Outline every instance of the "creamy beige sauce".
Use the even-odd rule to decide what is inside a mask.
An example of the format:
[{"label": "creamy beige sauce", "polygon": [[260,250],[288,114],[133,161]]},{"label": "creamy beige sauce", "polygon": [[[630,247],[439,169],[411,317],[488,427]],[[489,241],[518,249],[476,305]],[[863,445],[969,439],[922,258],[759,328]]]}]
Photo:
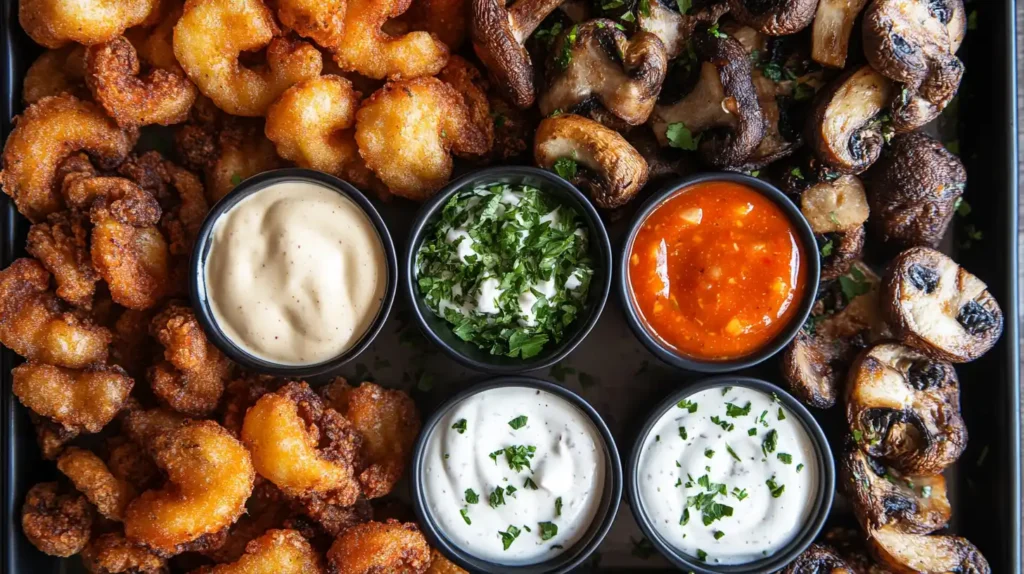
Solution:
[{"label": "creamy beige sauce", "polygon": [[341,355],[358,342],[380,311],[388,279],[383,242],[366,213],[352,200],[324,186],[300,181],[280,182],[250,195],[226,212],[215,225],[205,268],[205,286],[214,318],[227,337],[251,355],[279,364],[308,365],[320,363]]}]

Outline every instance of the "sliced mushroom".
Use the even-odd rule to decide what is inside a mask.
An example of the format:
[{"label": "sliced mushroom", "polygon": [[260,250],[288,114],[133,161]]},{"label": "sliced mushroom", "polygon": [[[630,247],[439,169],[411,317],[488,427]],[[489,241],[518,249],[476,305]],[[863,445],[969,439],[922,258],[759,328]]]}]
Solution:
[{"label": "sliced mushroom", "polygon": [[725,0],[696,0],[685,14],[680,12],[680,4],[673,0],[649,0],[649,10],[638,10],[636,15],[638,27],[642,30],[655,34],[663,43],[669,59],[675,59],[685,51],[696,26],[700,23],[713,24],[729,10]]},{"label": "sliced mushroom", "polygon": [[844,175],[830,181],[821,181],[811,186],[802,193],[800,199],[801,211],[816,234],[821,234],[851,230],[861,226],[868,220],[869,210],[868,203],[863,184],[855,175]]},{"label": "sliced mushroom", "polygon": [[933,359],[912,348],[886,341],[870,347],[859,355],[849,371],[846,396],[846,415],[854,439],[867,455],[881,459],[901,472],[918,475],[937,474],[957,460],[967,443],[967,430],[960,415],[959,387],[955,371],[951,364]]},{"label": "sliced mushroom", "polygon": [[945,478],[940,474],[919,476],[902,474],[865,454],[861,449],[851,444],[840,463],[840,483],[844,486],[858,520],[868,531],[886,526],[901,532],[917,534],[928,534],[945,526],[951,517],[951,507],[947,497]]},{"label": "sliced mushroom", "polygon": [[752,27],[765,34],[779,36],[794,34],[810,25],[815,16],[818,0],[728,0],[730,15],[739,22]]},{"label": "sliced mushroom", "polygon": [[903,533],[891,527],[884,527],[870,532],[872,551],[878,558],[895,572],[902,574],[991,574],[991,569],[987,561],[977,548],[967,540],[958,536],[935,535],[923,535]]},{"label": "sliced mushroom", "polygon": [[668,129],[679,126],[694,135],[701,134],[697,150],[703,162],[716,168],[741,166],[762,140],[765,131],[764,118],[752,80],[751,64],[745,50],[739,41],[720,32],[712,34],[706,25],[702,24],[697,27],[694,39],[696,53],[701,63],[698,81],[690,92],[674,103],[657,105],[649,121],[661,145],[669,145]]},{"label": "sliced mushroom", "polygon": [[915,247],[900,253],[888,266],[884,279],[883,306],[885,315],[899,339],[933,357],[959,363],[971,361],[981,356],[994,346],[1002,332],[1003,315],[998,303],[988,290],[985,283],[965,270],[947,256],[931,248]]},{"label": "sliced mushroom", "polygon": [[812,59],[825,66],[842,69],[846,62],[850,36],[857,17],[869,0],[819,0],[812,30]]},{"label": "sliced mushroom", "polygon": [[855,570],[846,563],[833,548],[820,544],[812,544],[779,574],[817,574],[821,573],[838,574],[857,574]]},{"label": "sliced mushroom", "polygon": [[914,132],[893,137],[890,146],[866,176],[872,214],[872,227],[882,241],[900,248],[919,246],[936,247],[943,236],[955,212],[957,202],[966,186],[966,171],[958,157],[947,151],[939,141],[921,132]]},{"label": "sliced mushroom", "polygon": [[471,0],[471,36],[474,50],[481,61],[488,70],[492,79],[513,104],[521,108],[528,108],[533,104],[535,96],[533,63],[523,44],[546,16],[558,7],[562,0],[519,0],[506,8],[504,0]]},{"label": "sliced mushroom", "polygon": [[534,155],[536,164],[542,168],[556,171],[571,182],[589,192],[595,204],[606,209],[618,208],[628,202],[647,181],[647,164],[639,153],[618,133],[592,120],[577,115],[565,114],[543,120],[538,127],[535,139]]},{"label": "sliced mushroom", "polygon": [[811,406],[824,409],[833,406],[841,389],[851,362],[864,347],[888,334],[879,309],[880,278],[861,262],[857,262],[845,282],[841,281],[830,284],[816,302],[809,321],[782,353],[783,375],[792,393]]},{"label": "sliced mushroom", "polygon": [[539,107],[542,114],[546,116],[557,110],[588,116],[614,128],[643,124],[651,114],[667,72],[668,60],[662,42],[653,34],[641,31],[629,39],[610,19],[596,19],[574,27],[561,34],[549,56],[547,64],[547,88],[540,98]]},{"label": "sliced mushroom", "polygon": [[820,277],[822,281],[830,281],[838,278],[850,272],[854,262],[861,258],[864,248],[866,233],[863,225],[846,231],[833,232],[815,236],[818,244],[821,263],[821,270]]},{"label": "sliced mushroom", "polygon": [[891,570],[879,564],[870,554],[867,545],[867,536],[859,529],[839,527],[832,527],[824,535],[822,539],[835,549],[839,554],[853,569],[856,574],[893,574]]},{"label": "sliced mushroom", "polygon": [[883,127],[878,118],[889,102],[891,89],[890,81],[867,65],[844,74],[816,96],[813,112],[806,126],[806,137],[818,159],[835,169],[844,173],[860,174],[877,160],[884,144]]}]

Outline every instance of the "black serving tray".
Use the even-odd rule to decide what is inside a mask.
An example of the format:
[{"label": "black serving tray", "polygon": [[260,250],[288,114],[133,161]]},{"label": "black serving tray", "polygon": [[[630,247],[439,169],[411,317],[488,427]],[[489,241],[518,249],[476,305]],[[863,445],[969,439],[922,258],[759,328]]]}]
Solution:
[{"label": "black serving tray", "polygon": [[[967,220],[958,219],[949,242],[951,254],[984,281],[1000,303],[1007,321],[1003,335],[996,347],[979,361],[958,367],[962,388],[962,411],[971,436],[966,452],[948,475],[954,510],[952,530],[970,539],[981,549],[996,573],[1021,572],[1021,535],[1017,228],[1018,224],[1015,0],[966,0],[968,12],[977,11],[977,27],[969,32],[958,55],[967,63],[957,111],[948,110],[944,122],[955,121],[960,153],[969,174],[966,196],[973,210]],[[583,367],[597,368],[620,359],[613,345],[640,347],[627,332],[620,307],[610,303],[593,334],[565,361],[580,373],[566,380],[565,371],[536,374],[570,386],[579,384],[583,394],[609,423],[619,445],[630,445],[634,425],[662,398],[679,385],[684,375],[656,366],[654,356],[631,355],[640,365],[600,371],[601,386],[588,388],[596,377],[582,375]],[[10,391],[10,370],[20,360],[8,349],[0,349],[0,379],[3,403],[0,418],[2,444],[3,530],[2,573],[80,572],[79,560],[59,560],[41,554],[21,535],[20,504],[30,485],[56,476],[54,464],[41,460],[27,413]],[[12,129],[12,117],[20,111],[21,78],[40,50],[19,28],[16,0],[0,0],[0,142]],[[581,571],[657,571],[669,566],[655,557],[643,561],[630,546],[640,537],[625,504],[600,551],[606,559],[590,561]],[[419,362],[420,375],[395,371],[381,382],[409,386],[425,417],[448,395],[469,383],[474,373],[450,374],[432,385],[422,373],[437,356]],[[4,267],[23,253],[28,225],[5,196],[0,201],[0,266]],[[388,372],[387,358],[403,345],[407,312],[397,306],[390,324],[398,329],[385,329],[384,342],[364,354],[375,372]],[[402,253],[413,210],[408,204],[381,210]],[[844,426],[841,409],[816,412],[826,431]],[[962,248],[968,223],[983,234],[969,249]],[[739,374],[778,380],[777,366]],[[614,246],[621,246],[623,222],[608,225]],[[354,376],[367,377],[369,368],[357,363]],[[449,365],[435,365],[438,372],[448,371]],[[843,513],[839,501],[833,514]]]}]

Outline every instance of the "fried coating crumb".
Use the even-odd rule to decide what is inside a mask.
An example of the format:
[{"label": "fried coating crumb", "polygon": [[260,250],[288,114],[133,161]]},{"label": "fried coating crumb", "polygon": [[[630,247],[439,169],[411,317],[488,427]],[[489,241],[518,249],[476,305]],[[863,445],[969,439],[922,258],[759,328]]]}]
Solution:
[{"label": "fried coating crumb", "polygon": [[159,408],[145,410],[130,404],[126,409],[126,413],[122,419],[122,431],[134,442],[148,451],[152,448],[153,438],[170,433],[178,429],[188,420],[180,414],[169,409]]},{"label": "fried coating crumb", "polygon": [[30,105],[46,97],[67,93],[80,98],[90,96],[85,84],[85,48],[78,44],[55,50],[47,50],[36,59],[26,72],[23,82],[22,98],[25,105]]},{"label": "fried coating crumb", "polygon": [[135,49],[138,57],[144,62],[153,67],[173,72],[184,73],[173,52],[173,29],[183,11],[183,2],[179,0],[160,0],[160,7],[158,13],[158,22],[152,27],[137,27],[125,31],[124,35],[131,43]]},{"label": "fried coating crumb", "polygon": [[112,366],[91,367],[82,371],[28,361],[12,370],[12,391],[24,405],[33,411],[52,420],[73,431],[96,433],[112,420],[124,405],[134,383],[120,367]]},{"label": "fried coating crumb", "polygon": [[111,532],[99,536],[90,541],[82,551],[81,556],[86,570],[91,574],[165,574],[169,571],[166,560],[148,551],[144,546],[128,541],[121,532]]},{"label": "fried coating crumb", "polygon": [[344,38],[344,21],[347,5],[347,0],[277,0],[277,14],[282,24],[304,37],[314,40],[318,45],[328,48],[340,45]]},{"label": "fried coating crumb", "polygon": [[130,486],[138,493],[158,486],[162,479],[159,471],[152,459],[143,447],[123,436],[113,436],[108,439],[106,445],[106,464],[112,475]]},{"label": "fried coating crumb", "polygon": [[153,315],[153,310],[141,310],[126,309],[117,318],[112,329],[113,335],[110,361],[123,368],[134,378],[139,379],[145,376],[147,367],[155,353],[155,342],[149,335],[149,328]]},{"label": "fried coating crumb", "polygon": [[90,451],[76,447],[68,447],[57,460],[57,468],[70,479],[78,491],[84,494],[102,516],[112,520],[122,521],[125,507],[136,494],[135,490],[130,484],[115,477],[102,459]]},{"label": "fried coating crumb", "polygon": [[319,397],[304,382],[292,382],[275,392],[262,396],[246,414],[241,433],[242,440],[252,453],[254,464],[258,472],[290,496],[300,497],[316,494],[329,503],[347,506],[355,503],[360,491],[359,484],[355,478],[355,469],[362,438],[347,420],[332,409],[325,409]]},{"label": "fried coating crumb", "polygon": [[109,41],[131,27],[142,24],[158,5],[160,0],[95,0],[88,2],[69,2],[61,0],[24,0],[19,3],[19,20],[23,29],[36,43],[49,48],[58,48],[70,42],[88,45]]},{"label": "fried coating crumb", "polygon": [[324,570],[321,557],[301,534],[294,530],[269,530],[264,534],[250,542],[246,547],[244,555],[231,564],[223,564],[198,571],[204,574],[254,574],[259,573],[292,574],[322,574]]},{"label": "fried coating crumb", "polygon": [[426,574],[468,574],[467,571],[454,564],[449,560],[436,548],[431,548],[430,567],[426,570]]},{"label": "fried coating crumb", "polygon": [[257,475],[257,481],[252,495],[246,503],[246,512],[229,530],[224,544],[216,549],[202,553],[218,563],[227,563],[236,561],[245,553],[246,545],[272,528],[281,528],[294,513],[280,491],[268,481],[262,480]]},{"label": "fried coating crumb", "polygon": [[474,125],[461,96],[449,85],[435,78],[416,78],[387,84],[364,102],[356,115],[356,138],[360,153],[367,165],[394,194],[418,201],[428,199],[449,180],[452,169],[451,151],[469,156],[480,156],[488,150],[486,136]]},{"label": "fried coating crumb", "polygon": [[436,74],[447,63],[449,48],[436,37],[426,32],[413,32],[396,37],[385,33],[381,28],[387,21],[403,14],[409,7],[409,0],[349,0],[344,26],[344,42],[334,47],[336,63],[345,71],[354,71],[371,78],[407,79]]},{"label": "fried coating crumb", "polygon": [[212,421],[189,421],[170,431],[149,437],[150,451],[157,465],[166,472],[168,480],[163,488],[145,491],[128,505],[124,520],[126,537],[132,541],[144,544],[160,554],[172,555],[207,535],[217,534],[236,521],[245,509],[245,503],[252,492],[255,473],[249,452],[221,426]]},{"label": "fried coating crumb", "polygon": [[22,528],[29,541],[42,552],[53,556],[68,557],[80,552],[89,540],[93,518],[93,511],[86,497],[78,493],[70,494],[61,494],[57,482],[38,483],[30,489],[26,496],[22,509]]},{"label": "fried coating crumb", "polygon": [[355,525],[370,521],[373,517],[373,509],[365,498],[360,497],[355,504],[348,506],[343,506],[326,502],[318,495],[313,494],[296,501],[296,505],[307,516],[314,521],[332,538],[336,537]]},{"label": "fried coating crumb", "polygon": [[454,88],[462,97],[464,103],[467,107],[472,122],[484,136],[486,150],[481,154],[466,153],[461,156],[476,159],[481,159],[490,153],[494,142],[494,120],[491,115],[491,109],[487,95],[488,83],[477,67],[460,56],[453,55],[445,66],[436,77]]},{"label": "fried coating crumb", "polygon": [[164,347],[164,359],[149,368],[148,377],[154,393],[174,410],[191,416],[206,416],[216,409],[233,364],[208,340],[189,305],[173,301],[153,319],[150,329],[152,334]]},{"label": "fried coating crumb", "polygon": [[184,122],[198,93],[196,88],[182,72],[153,67],[144,75],[140,75],[141,65],[135,49],[125,37],[120,36],[108,42],[89,47],[86,54],[87,73],[85,77],[86,83],[96,100],[122,128],[138,127],[152,124],[169,125]]},{"label": "fried coating crumb", "polygon": [[89,233],[87,217],[82,213],[64,211],[51,214],[47,217],[46,222],[32,225],[29,230],[26,243],[26,251],[35,258],[53,275],[57,285],[56,294],[62,299],[75,306],[90,310],[97,281],[101,278],[91,263],[88,241]]},{"label": "fried coating crumb", "polygon": [[68,429],[57,423],[30,410],[29,415],[35,432],[37,443],[45,460],[55,460],[63,451],[65,446],[79,435],[80,431],[76,429]]},{"label": "fried coating crumb", "polygon": [[5,193],[13,198],[19,211],[34,223],[43,221],[46,216],[62,209],[63,205],[55,177],[58,167],[65,158],[80,151],[86,151],[101,168],[113,168],[126,158],[138,137],[135,130],[123,130],[95,104],[80,100],[69,94],[61,95],[43,98],[27,108],[16,120],[16,126],[7,139],[3,154],[3,169],[0,173],[0,183]]},{"label": "fried coating crumb", "polygon": [[223,426],[236,437],[240,435],[244,419],[248,410],[259,398],[268,393],[276,391],[284,384],[283,380],[271,376],[246,373],[243,377],[234,379],[227,383],[225,388],[221,421]]},{"label": "fried coating crumb", "polygon": [[430,548],[415,524],[390,520],[384,523],[370,522],[355,526],[337,538],[327,554],[329,570],[335,574],[368,574],[380,572],[390,572],[410,574],[424,573],[430,565]]},{"label": "fried coating crumb", "polygon": [[457,52],[463,45],[468,32],[469,11],[466,0],[412,0],[408,10],[400,17],[400,21],[407,24],[409,30],[428,32],[442,41],[449,49],[453,53]]}]

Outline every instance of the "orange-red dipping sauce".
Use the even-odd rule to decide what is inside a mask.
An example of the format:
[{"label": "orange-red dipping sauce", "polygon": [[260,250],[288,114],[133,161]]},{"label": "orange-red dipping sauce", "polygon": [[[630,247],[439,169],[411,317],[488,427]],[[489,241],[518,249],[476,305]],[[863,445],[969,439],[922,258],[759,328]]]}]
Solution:
[{"label": "orange-red dipping sauce", "polygon": [[745,185],[729,182],[702,182],[686,188],[659,205],[643,222],[631,246],[628,278],[636,308],[649,331],[669,347],[686,357],[703,360],[726,360],[748,356],[772,340],[788,323],[800,304],[805,283],[804,254],[796,230],[784,211],[770,199]]}]

